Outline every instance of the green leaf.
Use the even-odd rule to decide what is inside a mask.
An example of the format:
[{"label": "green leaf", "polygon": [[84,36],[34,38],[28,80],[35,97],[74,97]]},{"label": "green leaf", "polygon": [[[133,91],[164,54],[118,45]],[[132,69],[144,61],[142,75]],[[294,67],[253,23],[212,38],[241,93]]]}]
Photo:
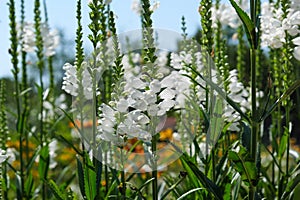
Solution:
[{"label": "green leaf", "polygon": [[291,177],[288,182],[287,186],[281,198],[279,198],[283,200],[288,198],[293,192],[296,187],[300,182],[300,174],[298,174],[294,177]]},{"label": "green leaf", "polygon": [[41,150],[40,146],[36,148],[33,155],[30,159],[26,167],[26,171],[27,173],[31,170],[33,165],[35,162],[38,155],[40,155],[40,150]]},{"label": "green leaf", "polygon": [[177,200],[186,199],[186,197],[192,193],[193,193],[199,190],[203,190],[203,188],[195,188],[191,190],[190,190],[179,197]]},{"label": "green leaf", "polygon": [[174,178],[169,178],[172,179],[172,180],[166,179],[166,182],[169,183],[169,188],[167,190],[161,197],[161,200],[163,200],[167,197],[169,193],[175,190],[176,190],[177,186],[187,177],[184,176],[182,177],[175,183],[171,185],[170,184],[173,180],[173,179]]},{"label": "green leaf", "polygon": [[77,169],[79,186],[82,196],[82,197],[86,197],[85,189],[83,188],[85,188],[84,184],[85,186],[84,177],[83,166],[81,161],[78,156],[76,156],[77,162]]},{"label": "green leaf", "polygon": [[238,199],[240,192],[241,180],[241,176],[237,173],[236,173],[233,178],[231,182],[233,186],[232,189],[232,200],[238,200]]},{"label": "green leaf", "polygon": [[71,141],[67,140],[64,136],[60,135],[56,138],[58,139],[70,146],[75,152],[81,156],[83,156],[83,153],[80,151],[82,150],[80,150],[76,147],[74,145]]},{"label": "green leaf", "polygon": [[104,199],[105,200],[109,200],[110,193],[114,191],[112,190],[115,190],[116,189],[118,185],[116,180],[114,180],[110,186],[108,190]]},{"label": "green leaf", "polygon": [[24,189],[24,191],[27,197],[31,197],[33,192],[33,187],[34,183],[33,181],[33,177],[31,173],[30,172],[25,182]]},{"label": "green leaf", "polygon": [[233,186],[229,183],[228,182],[225,186],[224,195],[224,200],[232,200],[231,191],[231,186]]},{"label": "green leaf", "polygon": [[240,145],[234,150],[230,150],[229,153],[228,158],[233,161],[234,165],[234,167],[240,174],[242,178],[242,180],[247,181],[251,184],[252,184],[252,182],[257,180],[257,176],[258,176],[255,162],[247,160],[249,156],[248,152],[247,152],[246,148],[241,145]]},{"label": "green leaf", "polygon": [[289,137],[289,129],[286,127],[284,127],[284,131],[282,136],[280,140],[279,151],[278,149],[278,154],[280,158],[282,157],[286,150]]},{"label": "green leaf", "polygon": [[138,191],[140,191],[141,192],[143,188],[150,184],[151,182],[155,180],[155,178],[154,177],[149,179],[139,187]]},{"label": "green leaf", "polygon": [[44,146],[43,148],[42,146],[40,153],[38,169],[39,175],[43,180],[47,178],[47,176],[49,168],[50,159],[49,152],[49,148],[48,146]]},{"label": "green leaf", "polygon": [[[236,111],[240,114],[242,118],[244,118],[249,124],[250,122],[250,120],[248,116],[241,110],[240,106],[231,99],[220,87],[209,79],[206,78],[202,76],[199,72],[192,68],[189,68],[195,73],[202,79],[214,90],[224,99],[225,99],[228,104]],[[200,83],[195,81],[199,86],[203,87]],[[210,59],[212,58],[207,58]]]},{"label": "green leaf", "polygon": [[243,128],[242,131],[243,129],[241,136],[241,141],[243,146],[249,151],[250,151],[251,147],[251,130],[250,125],[246,122],[242,121]]},{"label": "green leaf", "polygon": [[215,105],[214,106],[213,113],[211,114],[209,126],[208,137],[208,142],[212,145],[214,145],[217,141],[218,140],[222,130],[224,123],[223,116],[222,118],[223,110],[223,103],[221,99],[216,99]]},{"label": "green leaf", "polygon": [[56,199],[60,200],[64,200],[66,199],[65,195],[61,192],[59,188],[53,180],[48,180],[47,183],[55,197],[56,197]]},{"label": "green leaf", "polygon": [[292,84],[282,95],[279,99],[277,99],[275,103],[271,106],[270,107],[263,115],[264,116],[261,116],[260,122],[264,121],[274,110],[280,103],[286,99],[299,87],[300,87],[300,80],[298,80]]},{"label": "green leaf", "polygon": [[187,171],[189,177],[192,181],[194,185],[195,188],[201,188],[199,181],[208,192],[212,193],[217,200],[221,200],[223,199],[220,188],[217,185],[204,175],[204,173],[200,171],[196,165],[192,162],[188,156],[184,153],[180,158],[182,162],[184,167]]},{"label": "green leaf", "polygon": [[256,43],[256,37],[255,26],[251,19],[250,18],[245,11],[242,10],[234,0],[229,0],[232,6],[233,6],[242,22],[246,33],[246,35],[251,47],[256,49],[257,44]]},{"label": "green leaf", "polygon": [[86,154],[85,158],[87,162],[86,163],[84,170],[84,187],[86,196],[88,200],[94,200],[97,194],[96,187],[96,174],[94,170],[93,169],[93,165],[90,159],[88,154],[86,152]]}]

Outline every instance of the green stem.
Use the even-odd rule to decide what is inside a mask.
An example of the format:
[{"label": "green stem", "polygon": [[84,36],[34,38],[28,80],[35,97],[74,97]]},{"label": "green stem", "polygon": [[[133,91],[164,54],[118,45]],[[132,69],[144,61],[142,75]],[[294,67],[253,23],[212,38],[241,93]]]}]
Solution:
[{"label": "green stem", "polygon": [[48,59],[49,72],[50,86],[49,84],[50,92],[50,97],[49,95],[50,99],[49,97],[50,102],[53,104],[54,107],[54,100],[55,102],[54,93],[54,76],[53,61],[53,56],[50,56]]},{"label": "green stem", "polygon": [[[250,49],[250,54],[251,80],[251,104],[252,102],[251,108],[252,112],[251,121],[251,137],[250,156],[252,162],[256,163],[257,159],[257,154],[258,134],[258,118],[256,104],[256,49]],[[249,200],[254,200],[256,189],[256,187],[251,183],[250,182],[249,195]]]},{"label": "green stem", "polygon": [[152,200],[158,200],[158,191],[157,170],[157,157],[156,153],[157,147],[156,135],[154,135],[152,136],[151,145],[151,149],[153,158],[152,159],[152,178],[154,178],[152,182]]},{"label": "green stem", "polygon": [[[289,158],[290,142],[290,132],[288,131],[287,147],[286,152],[287,152],[286,159],[286,176],[288,180],[289,174]],[[290,116],[290,105],[288,102],[288,105],[286,107],[286,126],[289,130]],[[286,180],[287,182],[289,181],[287,180]]]},{"label": "green stem", "polygon": [[121,163],[122,167],[121,174],[121,183],[122,181],[121,185],[122,183],[121,191],[120,191],[122,196],[122,200],[123,199],[125,200],[126,198],[126,184],[125,173],[124,158],[124,151],[121,147]]},{"label": "green stem", "polygon": [[256,51],[255,49],[251,49],[250,51],[251,67],[251,105],[252,114],[251,118],[252,122],[252,131],[251,136],[252,134],[251,143],[250,157],[255,161],[257,157],[256,152],[257,154],[257,148],[258,130],[258,126],[257,121],[258,115],[257,117],[256,98]]},{"label": "green stem", "polygon": [[[97,113],[97,97],[96,93],[97,89],[97,82],[96,77],[95,70],[93,70],[92,78],[93,90],[93,96],[92,119],[93,124],[92,131],[92,139],[93,155],[95,155],[97,154],[96,149],[93,148],[96,146],[96,131],[97,123],[96,119]],[[94,167],[96,163],[96,159],[95,156],[93,157],[93,161]],[[97,65],[96,64],[96,56],[94,56],[94,65]],[[95,67],[97,66],[93,66]]]}]

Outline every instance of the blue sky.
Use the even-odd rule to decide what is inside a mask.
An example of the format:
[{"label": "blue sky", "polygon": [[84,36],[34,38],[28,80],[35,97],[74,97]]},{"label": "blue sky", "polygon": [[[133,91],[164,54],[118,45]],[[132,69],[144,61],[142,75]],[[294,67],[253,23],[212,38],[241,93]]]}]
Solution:
[{"label": "blue sky", "polygon": [[[180,33],[181,31],[181,17],[184,15],[186,19],[188,30],[187,28],[188,35],[193,35],[200,26],[200,18],[198,12],[199,0],[160,0],[160,6],[153,15],[154,26],[155,28],[166,29]],[[62,29],[68,39],[75,39],[76,21],[76,0],[48,0],[47,5],[50,27]],[[11,69],[10,56],[8,53],[8,49],[10,45],[9,36],[9,25],[7,0],[0,0],[0,42],[1,46],[0,51],[0,76],[11,76]],[[115,12],[118,17],[116,23],[118,33],[134,30],[140,28],[140,17],[131,10],[131,6],[132,0],[112,0],[111,9]],[[82,0],[83,24],[85,37],[89,32],[87,25],[89,21],[88,15],[89,9],[87,5],[88,0]],[[33,12],[34,0],[25,0],[26,21],[33,22]],[[20,0],[16,0],[17,15],[19,21],[20,18]],[[87,39],[84,45],[89,45]]]}]

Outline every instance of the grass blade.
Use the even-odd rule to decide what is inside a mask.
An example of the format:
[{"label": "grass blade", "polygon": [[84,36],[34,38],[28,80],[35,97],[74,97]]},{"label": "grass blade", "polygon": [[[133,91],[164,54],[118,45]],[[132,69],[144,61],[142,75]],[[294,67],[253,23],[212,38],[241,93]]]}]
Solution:
[{"label": "grass blade", "polygon": [[187,192],[178,198],[177,200],[185,199],[185,197],[186,197],[192,193],[193,193],[199,190],[203,190],[203,188],[195,188]]},{"label": "grass blade", "polygon": [[296,89],[300,87],[300,80],[298,80],[292,84],[282,95],[279,99],[277,99],[275,103],[271,106],[270,107],[263,115],[262,117],[261,115],[260,122],[261,122],[265,120],[274,110],[279,104],[290,96]]},{"label": "grass blade", "polygon": [[220,188],[213,182],[208,178],[206,177],[204,173],[199,170],[198,168],[190,159],[186,154],[183,154],[180,158],[184,166],[184,167],[187,171],[188,175],[191,179],[196,189],[201,187],[200,182],[206,190],[214,195],[215,199],[220,200],[222,200],[223,199]]}]

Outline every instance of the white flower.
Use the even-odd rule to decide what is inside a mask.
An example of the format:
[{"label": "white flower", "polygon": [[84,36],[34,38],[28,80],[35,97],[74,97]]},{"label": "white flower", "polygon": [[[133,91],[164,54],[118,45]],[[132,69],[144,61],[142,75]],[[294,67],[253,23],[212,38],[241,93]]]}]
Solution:
[{"label": "white flower", "polygon": [[153,93],[158,93],[161,89],[161,84],[159,80],[155,79],[150,83],[150,87],[149,85],[151,91],[155,92]]},{"label": "white flower", "polygon": [[[92,69],[88,70],[88,66],[86,62],[84,62],[81,67],[82,69],[82,76],[81,74],[82,79],[80,82],[78,78],[78,73],[76,67],[68,63],[64,64],[63,68],[65,71],[65,75],[63,78],[63,84],[62,89],[66,92],[75,97],[79,95],[78,94],[79,85],[83,86],[82,87],[84,97],[88,100],[93,99],[93,88],[92,77],[90,73],[90,71],[95,72],[97,75],[100,74],[99,69]],[[99,95],[99,92],[96,91],[96,95]]]},{"label": "white flower", "polygon": [[55,139],[53,139],[49,144],[49,148],[50,162],[50,166],[49,164],[50,169],[52,169],[56,167],[57,166],[57,162],[55,160],[56,155],[57,157],[56,151],[58,148],[58,141]]},{"label": "white flower", "polygon": [[102,112],[101,117],[98,121],[99,125],[98,128],[99,134],[99,138],[104,140],[106,141],[110,141],[114,138],[116,139],[114,135],[115,135],[115,129],[114,127],[116,123],[116,119],[115,114],[118,112],[114,110],[109,106],[105,104],[102,104],[100,109],[101,109]]},{"label": "white flower", "polygon": [[85,67],[82,74],[82,81],[81,83],[83,88],[83,92],[85,96],[85,98],[89,100],[89,99],[93,99],[93,90],[92,77],[90,73],[87,68],[88,67]]},{"label": "white flower", "polygon": [[294,48],[293,55],[296,59],[300,61],[300,46],[297,46]]},{"label": "white flower", "polygon": [[128,112],[127,111],[127,110],[129,106],[129,104],[127,100],[123,98],[118,101],[116,106],[117,110],[118,111],[122,113]]},{"label": "white flower", "polygon": [[170,99],[165,99],[165,100],[159,103],[158,105],[159,109],[157,115],[160,116],[164,115],[168,111],[173,107],[175,106],[175,101]]},{"label": "white flower", "polygon": [[[300,11],[294,5],[295,2],[292,2],[291,7],[288,11],[287,17],[283,18],[283,12],[281,7],[275,8],[274,4],[270,4],[265,1],[262,5],[261,27],[262,33],[261,39],[263,46],[269,46],[272,48],[281,48],[286,41],[286,33],[291,36],[297,36],[300,32],[299,28],[300,22]],[[297,52],[298,48],[294,50],[294,55],[297,60],[299,58]]]},{"label": "white flower", "polygon": [[0,164],[6,161],[8,157],[6,154],[6,152],[4,150],[0,149]]},{"label": "white flower", "polygon": [[63,68],[65,71],[65,76],[63,78],[63,84],[62,89],[66,92],[72,95],[73,96],[77,96],[78,94],[77,90],[78,88],[78,84],[77,77],[76,72],[77,74],[76,67],[68,63],[67,63],[65,64],[64,64]]},{"label": "white flower", "polygon": [[167,88],[163,90],[159,95],[160,98],[165,100],[169,100],[174,98],[176,94],[175,90],[170,88]]},{"label": "white flower", "polygon": [[[48,57],[55,55],[55,50],[59,44],[60,39],[59,34],[59,33],[56,29],[52,30],[51,31],[49,27],[46,23],[42,23],[40,27],[41,29],[41,33],[43,41],[44,51],[45,56]],[[32,23],[25,23],[23,29],[24,30],[21,30],[22,35],[21,36],[21,41],[23,44],[23,51],[30,53],[34,52],[36,47],[36,43],[35,38],[36,40],[34,24]]]},{"label": "white flower", "polygon": [[144,92],[143,91],[144,100],[146,101],[147,105],[151,104],[155,104],[157,101],[157,96],[152,90],[148,90]]},{"label": "white flower", "polygon": [[140,15],[142,11],[142,6],[139,0],[133,0],[131,5],[131,9],[137,14]]},{"label": "white flower", "polygon": [[300,61],[300,37],[298,37],[292,40],[293,42],[296,46],[296,47],[294,48],[293,55],[296,59]]}]

